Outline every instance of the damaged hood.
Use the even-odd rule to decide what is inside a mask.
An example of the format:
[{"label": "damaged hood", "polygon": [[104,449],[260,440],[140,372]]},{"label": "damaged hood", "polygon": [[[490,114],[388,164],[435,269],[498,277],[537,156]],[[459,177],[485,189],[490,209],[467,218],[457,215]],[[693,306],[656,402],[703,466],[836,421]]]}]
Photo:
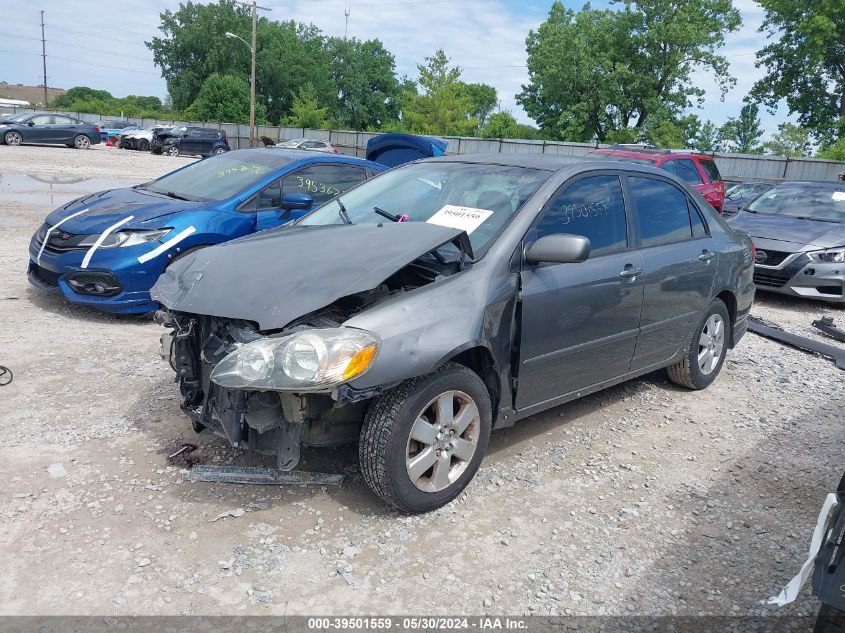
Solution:
[{"label": "damaged hood", "polygon": [[87,196],[57,209],[47,216],[46,221],[51,227],[68,216],[75,215],[62,224],[62,229],[74,234],[86,234],[101,233],[118,221],[130,215],[134,218],[125,228],[159,228],[166,225],[160,222],[163,217],[179,212],[195,210],[209,203],[177,200],[162,195],[133,188],[122,188],[102,192]]},{"label": "damaged hood", "polygon": [[173,262],[150,290],[152,298],[168,308],[176,311],[257,322],[261,330],[280,329],[295,319],[326,306],[343,297],[373,289],[403,267],[435,248],[462,236],[462,230],[425,223],[404,222],[398,223],[283,227],[198,251]]}]

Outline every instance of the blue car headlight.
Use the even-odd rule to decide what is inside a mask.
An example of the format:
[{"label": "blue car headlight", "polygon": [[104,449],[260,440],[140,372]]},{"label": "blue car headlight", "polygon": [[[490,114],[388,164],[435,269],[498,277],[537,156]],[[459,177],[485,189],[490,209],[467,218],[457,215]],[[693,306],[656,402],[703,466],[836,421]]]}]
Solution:
[{"label": "blue car headlight", "polygon": [[[173,230],[170,228],[155,230],[143,230],[119,231],[109,234],[104,241],[100,244],[99,248],[109,248],[134,246],[156,241],[162,238]],[[99,238],[99,234],[93,234],[78,244],[82,247],[87,246],[93,246]]]}]

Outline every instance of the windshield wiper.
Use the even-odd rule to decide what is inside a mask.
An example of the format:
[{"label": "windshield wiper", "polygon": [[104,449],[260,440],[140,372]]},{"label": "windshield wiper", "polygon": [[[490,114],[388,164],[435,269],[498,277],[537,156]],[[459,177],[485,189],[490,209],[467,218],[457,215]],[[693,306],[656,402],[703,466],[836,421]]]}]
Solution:
[{"label": "windshield wiper", "polygon": [[177,194],[171,191],[165,192],[166,196],[171,198],[186,201],[191,201],[191,199],[187,197]]},{"label": "windshield wiper", "polygon": [[339,210],[339,214],[341,218],[345,224],[353,224],[353,223],[344,204],[342,202],[338,197],[336,200]]},{"label": "windshield wiper", "polygon": [[814,217],[804,216],[790,216],[797,218],[797,219],[815,221],[833,223],[842,223],[839,221],[834,219]]},{"label": "windshield wiper", "polygon": [[376,213],[394,222],[403,222],[408,221],[407,215],[396,215],[384,210],[377,206],[373,207],[373,209]]}]

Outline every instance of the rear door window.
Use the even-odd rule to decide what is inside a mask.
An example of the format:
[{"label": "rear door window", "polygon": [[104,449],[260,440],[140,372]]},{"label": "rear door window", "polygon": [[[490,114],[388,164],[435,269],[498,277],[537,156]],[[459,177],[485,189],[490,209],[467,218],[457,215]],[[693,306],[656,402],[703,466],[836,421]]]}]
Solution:
[{"label": "rear door window", "polygon": [[350,165],[336,164],[317,164],[304,167],[282,178],[282,195],[288,193],[305,193],[312,196],[316,205],[320,205],[353,187],[366,179],[366,173],[364,169]]},{"label": "rear door window", "polygon": [[666,165],[673,164],[674,171],[666,170],[677,175],[678,177],[687,182],[694,185],[702,183],[702,179],[694,161],[690,159],[674,159],[670,161],[667,161]]},{"label": "rear door window", "polygon": [[553,234],[574,234],[589,238],[591,245],[591,257],[625,249],[627,245],[627,226],[624,203],[620,181],[618,175],[600,175],[582,178],[568,185],[555,195],[547,205],[535,229],[534,239]]},{"label": "rear door window", "polygon": [[645,247],[691,239],[692,231],[686,194],[676,186],[666,181],[651,178],[628,176],[628,182],[637,214],[637,221],[639,228],[641,246]]},{"label": "rear door window", "polygon": [[722,177],[714,160],[703,159],[700,160],[700,164],[704,170],[708,177],[711,182],[718,182],[722,181]]}]

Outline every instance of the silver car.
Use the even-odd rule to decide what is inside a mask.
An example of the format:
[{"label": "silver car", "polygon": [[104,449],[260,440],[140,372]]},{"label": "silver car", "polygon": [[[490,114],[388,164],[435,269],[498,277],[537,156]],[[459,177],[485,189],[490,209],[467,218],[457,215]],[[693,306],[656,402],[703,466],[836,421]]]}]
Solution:
[{"label": "silver car", "polygon": [[835,303],[845,303],[845,183],[823,182],[785,182],[772,188],[752,201],[729,221],[731,225],[751,235],[756,247],[754,280],[759,289]]},{"label": "silver car", "polygon": [[691,389],[704,389],[717,377],[727,354],[744,333],[754,294],[752,245],[749,236],[732,229],[698,193],[664,170],[632,163],[526,154],[429,158],[392,169],[349,191],[290,225],[191,253],[171,263],[151,292],[165,308],[157,318],[170,329],[162,338],[162,353],[176,371],[184,409],[197,431],[207,428],[236,445],[276,457],[280,469],[297,465],[301,446],[326,446],[358,440],[361,471],[370,488],[386,502],[406,512],[430,511],[450,502],[468,485],[483,459],[491,430],[507,427],[531,415],[629,379],[666,367],[672,381]]},{"label": "silver car", "polygon": [[275,147],[287,148],[290,149],[302,149],[311,151],[315,151],[338,154],[337,150],[327,141],[300,138],[281,142],[276,144]]}]

